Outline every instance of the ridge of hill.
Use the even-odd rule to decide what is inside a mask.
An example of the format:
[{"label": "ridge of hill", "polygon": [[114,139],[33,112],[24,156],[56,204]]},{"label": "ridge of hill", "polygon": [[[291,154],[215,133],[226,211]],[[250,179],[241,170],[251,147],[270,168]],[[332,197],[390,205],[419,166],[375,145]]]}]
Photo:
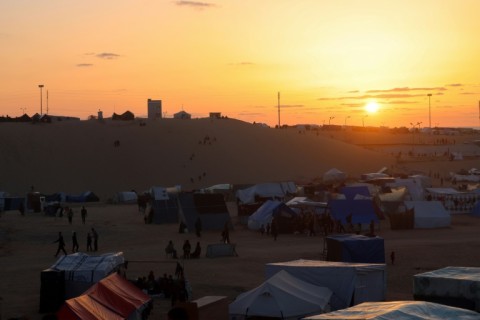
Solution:
[{"label": "ridge of hill", "polygon": [[[167,186],[181,185],[184,190],[198,189],[220,183],[242,184],[281,181],[310,181],[334,167],[354,177],[366,172],[374,172],[385,166],[389,166],[395,161],[389,156],[307,131],[270,129],[233,119],[201,119],[187,120],[166,119],[146,122],[132,121],[125,122],[119,121],[64,121],[47,124],[5,123],[0,126],[0,148],[2,155],[0,159],[0,190],[15,194],[25,194],[33,185],[36,190],[46,194],[58,192],[77,193],[92,191],[104,199],[118,191],[133,190],[142,191],[154,186]],[[119,143],[118,147],[113,146],[115,141]]]}]

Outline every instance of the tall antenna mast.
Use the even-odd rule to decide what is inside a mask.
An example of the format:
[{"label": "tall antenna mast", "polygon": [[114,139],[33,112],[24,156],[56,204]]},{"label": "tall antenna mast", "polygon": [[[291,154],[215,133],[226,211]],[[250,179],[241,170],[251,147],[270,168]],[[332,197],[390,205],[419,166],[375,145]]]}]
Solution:
[{"label": "tall antenna mast", "polygon": [[47,110],[46,114],[49,114],[48,103],[49,99],[48,101],[49,97],[48,99],[48,91],[47,89],[46,100],[46,104]]},{"label": "tall antenna mast", "polygon": [[281,128],[280,115],[280,92],[278,92],[278,126],[279,130]]}]

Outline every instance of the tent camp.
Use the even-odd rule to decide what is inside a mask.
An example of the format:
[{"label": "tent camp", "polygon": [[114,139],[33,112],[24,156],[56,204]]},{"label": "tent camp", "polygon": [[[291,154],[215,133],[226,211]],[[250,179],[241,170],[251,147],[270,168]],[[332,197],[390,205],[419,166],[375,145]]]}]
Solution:
[{"label": "tent camp", "polygon": [[451,216],[449,212],[444,208],[441,202],[437,201],[405,201],[405,206],[407,210],[414,209],[414,228],[438,228],[449,227],[451,224]]},{"label": "tent camp", "polygon": [[248,228],[251,230],[259,230],[262,225],[265,227],[267,224],[271,223],[274,217],[277,225],[277,229],[279,233],[292,233],[294,228],[293,224],[293,220],[297,215],[297,213],[281,201],[277,200],[268,200],[260,206],[248,219]]},{"label": "tent camp", "polygon": [[327,251],[326,261],[352,262],[359,263],[385,263],[385,256],[384,239],[377,236],[375,237],[369,237],[361,235],[351,234],[336,234],[326,237]]},{"label": "tent camp", "polygon": [[320,287],[301,280],[291,275],[285,271],[280,271],[259,286],[247,292],[240,294],[229,306],[229,311],[230,319],[241,320],[250,317],[274,317],[284,319],[298,319],[304,316],[327,312],[330,310],[329,303],[332,291],[325,287]]},{"label": "tent camp", "polygon": [[349,263],[339,262],[332,262],[316,260],[299,260],[265,264],[266,280],[280,271],[285,270],[293,276],[317,286],[326,287],[332,290],[333,294],[330,302],[332,310],[336,310],[341,309],[364,302],[371,301],[384,301],[386,296],[386,264]]},{"label": "tent camp", "polygon": [[332,217],[335,221],[341,221],[345,226],[347,223],[347,218],[350,214],[352,218],[352,224],[356,225],[359,224],[370,224],[372,220],[375,223],[379,223],[379,219],[375,212],[375,208],[373,202],[374,201],[370,199],[354,200],[341,200],[335,199],[329,201],[328,205],[330,208],[330,213]]},{"label": "tent camp", "polygon": [[50,268],[49,270],[63,271],[65,275],[65,297],[70,298],[78,295],[86,290],[93,284],[99,281],[124,266],[124,261],[123,252],[113,253],[108,253],[98,256],[90,256],[84,253],[76,253],[60,257]]},{"label": "tent camp", "polygon": [[414,276],[414,299],[440,303],[442,304],[474,310],[480,312],[480,291],[476,288],[480,288],[480,268],[470,267],[450,267],[452,266],[415,275]]},{"label": "tent camp", "polygon": [[305,320],[362,320],[366,319],[371,320],[396,320],[400,319],[405,320],[432,320],[451,319],[474,320],[480,319],[480,314],[473,311],[443,305],[429,302],[417,301],[389,301],[385,302],[367,302],[348,308],[324,314],[317,315],[305,318]]},{"label": "tent camp", "polygon": [[58,319],[124,319],[139,320],[144,319],[150,309],[151,298],[137,287],[116,273],[114,273],[100,281],[85,292],[81,296],[67,300],[57,313]]},{"label": "tent camp", "polygon": [[172,189],[170,193],[168,188],[158,187],[152,187],[149,192],[149,194],[151,197],[151,212],[147,212],[151,219],[147,219],[155,224],[178,223],[179,221],[179,212],[178,193],[179,191]]},{"label": "tent camp", "polygon": [[283,199],[287,195],[292,194],[296,194],[297,190],[295,183],[291,182],[281,182],[279,183],[268,183],[258,184],[248,188],[244,189],[237,190],[236,197],[241,204],[252,203],[257,202],[257,198],[276,199]]}]

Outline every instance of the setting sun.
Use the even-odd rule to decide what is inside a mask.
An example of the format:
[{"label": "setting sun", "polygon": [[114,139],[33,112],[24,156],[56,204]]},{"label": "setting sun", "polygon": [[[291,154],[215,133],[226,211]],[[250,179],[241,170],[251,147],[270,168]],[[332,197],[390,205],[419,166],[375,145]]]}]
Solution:
[{"label": "setting sun", "polygon": [[369,113],[376,113],[378,111],[379,107],[378,103],[374,102],[370,102],[365,106],[365,110]]}]

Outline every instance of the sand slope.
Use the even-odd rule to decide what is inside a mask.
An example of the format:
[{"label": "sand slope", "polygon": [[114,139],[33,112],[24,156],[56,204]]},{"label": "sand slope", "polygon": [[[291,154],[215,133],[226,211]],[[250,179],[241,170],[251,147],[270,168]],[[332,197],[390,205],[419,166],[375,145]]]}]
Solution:
[{"label": "sand slope", "polygon": [[[70,122],[66,121],[47,124],[18,124],[6,123],[0,125],[0,149],[2,153],[0,160],[0,190],[23,195],[33,185],[39,192],[50,193],[59,192],[78,193],[89,190],[94,192],[104,199],[119,191],[135,189],[141,191],[155,185],[160,186],[181,185],[184,190],[196,189],[220,183],[254,183],[291,180],[296,181],[308,181],[335,167],[356,178],[362,173],[377,170],[394,162],[391,157],[327,137],[311,133],[301,134],[295,130],[279,130],[264,128],[236,120],[224,119],[218,120],[202,119],[185,121],[169,119],[160,121],[148,122],[146,126],[140,126],[138,122],[115,122],[109,121],[104,124],[94,121]],[[114,140],[120,141],[120,147],[113,147]]]}]

